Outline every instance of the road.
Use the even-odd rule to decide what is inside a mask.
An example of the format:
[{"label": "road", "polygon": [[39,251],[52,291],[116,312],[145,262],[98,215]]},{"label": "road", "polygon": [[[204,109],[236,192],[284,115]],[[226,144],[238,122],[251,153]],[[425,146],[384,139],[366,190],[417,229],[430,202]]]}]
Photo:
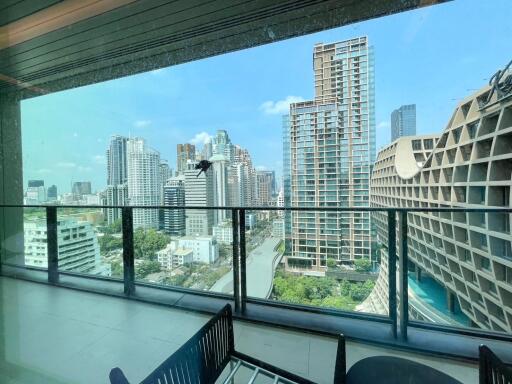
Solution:
[{"label": "road", "polygon": [[[249,254],[246,264],[247,288],[247,295],[251,297],[267,299],[271,293],[275,268],[278,263],[276,260],[279,254],[275,249],[280,240],[277,238],[267,238]],[[233,293],[233,273],[232,270],[217,281],[212,287],[210,291],[226,293]]]}]

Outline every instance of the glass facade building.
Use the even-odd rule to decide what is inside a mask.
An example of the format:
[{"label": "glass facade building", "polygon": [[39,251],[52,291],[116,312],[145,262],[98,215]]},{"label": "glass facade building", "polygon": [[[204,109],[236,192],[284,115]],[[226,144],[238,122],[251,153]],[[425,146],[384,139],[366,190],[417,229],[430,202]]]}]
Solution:
[{"label": "glass facade building", "polygon": [[391,141],[394,141],[400,137],[405,136],[412,136],[416,135],[416,107],[415,103],[410,105],[403,105],[399,108],[393,111],[391,115]]}]

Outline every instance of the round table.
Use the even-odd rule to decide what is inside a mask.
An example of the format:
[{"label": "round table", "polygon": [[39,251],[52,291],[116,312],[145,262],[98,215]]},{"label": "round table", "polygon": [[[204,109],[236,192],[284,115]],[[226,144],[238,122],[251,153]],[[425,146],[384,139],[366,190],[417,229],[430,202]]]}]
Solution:
[{"label": "round table", "polygon": [[443,384],[463,384],[450,376],[429,366],[406,359],[389,356],[375,356],[360,360],[349,369],[346,379],[346,384]]}]

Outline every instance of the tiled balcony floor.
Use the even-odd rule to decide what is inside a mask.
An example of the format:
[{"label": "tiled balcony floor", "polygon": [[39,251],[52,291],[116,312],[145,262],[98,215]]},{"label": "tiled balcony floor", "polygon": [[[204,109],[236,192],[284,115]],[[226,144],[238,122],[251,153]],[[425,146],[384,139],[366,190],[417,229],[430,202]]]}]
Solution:
[{"label": "tiled balcony floor", "polygon": [[[210,318],[206,315],[132,301],[91,293],[0,277],[0,384],[38,383],[107,383],[109,370],[116,365],[124,370],[131,382],[136,383],[181,345]],[[321,383],[332,383],[336,348],[336,339],[240,322],[235,322],[235,345],[239,350]],[[448,373],[465,383],[477,383],[477,368],[464,363],[388,350],[364,344],[347,342],[347,363],[349,367],[356,361],[367,356],[389,354],[403,356],[423,362]]]}]

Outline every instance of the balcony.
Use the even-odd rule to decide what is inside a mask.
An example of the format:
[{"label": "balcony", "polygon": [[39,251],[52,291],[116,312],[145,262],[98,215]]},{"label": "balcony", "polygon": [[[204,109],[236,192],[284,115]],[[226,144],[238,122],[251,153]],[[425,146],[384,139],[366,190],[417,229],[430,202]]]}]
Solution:
[{"label": "balcony", "polygon": [[[103,276],[98,273],[61,269],[56,252],[59,248],[58,225],[64,212],[102,208],[97,206],[31,206],[46,215],[47,268],[25,265],[17,252],[14,259],[4,258],[2,265],[2,292],[5,362],[11,379],[54,382],[97,382],[107,377],[109,369],[115,366],[129,367],[127,373],[131,380],[138,380],[176,349],[217,310],[229,302],[235,310],[237,342],[243,352],[268,360],[284,368],[321,383],[332,382],[337,334],[342,333],[347,337],[348,365],[370,355],[397,355],[420,361],[450,374],[465,383],[477,382],[477,347],[483,342],[505,358],[510,358],[510,333],[503,329],[511,312],[508,307],[491,321],[479,308],[472,327],[463,326],[465,315],[476,302],[472,298],[459,297],[463,313],[451,315],[459,307],[442,307],[443,294],[438,281],[444,279],[447,289],[453,289],[447,263],[440,268],[433,263],[433,271],[419,262],[425,249],[415,231],[405,230],[410,215],[441,213],[468,213],[506,214],[512,209],[432,208],[366,208],[186,207],[192,209],[224,210],[231,219],[232,240],[227,247],[230,266],[224,275],[217,276],[211,287],[203,285],[180,285],[176,280],[168,281],[141,277],[134,242],[133,211],[143,209],[181,209],[185,207],[115,207],[122,210],[121,251],[122,275]],[[277,294],[276,270],[281,252],[271,238],[257,240],[264,248],[254,244],[254,235],[245,219],[257,214],[270,218],[282,210],[288,215],[302,215],[313,220],[317,214],[346,218],[365,212],[384,217],[379,222],[387,236],[384,250],[389,257],[381,259],[378,278],[348,269],[342,256],[340,267],[319,263],[313,268],[307,255],[301,260],[309,262],[297,267],[290,263],[290,271],[304,273],[310,279],[333,279],[338,275],[345,280],[376,281],[371,295],[360,298],[363,302],[337,307],[336,300],[322,302],[315,300],[299,303]],[[366,302],[373,293],[385,304],[377,310]],[[444,241],[428,247],[454,249],[450,236]],[[22,207],[4,206],[4,212],[19,212]],[[430,274],[429,285],[423,285],[421,272]],[[488,305],[498,308],[500,298],[497,294]],[[57,345],[55,354],[43,353],[49,345]],[[467,294],[464,284],[457,280],[456,289]],[[414,260],[408,258],[408,244],[413,246]],[[416,280],[410,284],[411,268],[416,269]],[[334,237],[322,247],[334,246]],[[351,247],[345,245],[340,248],[350,252]],[[472,284],[479,284],[476,274]],[[2,251],[10,253],[5,244]],[[85,376],[77,374],[78,368]]]}]

